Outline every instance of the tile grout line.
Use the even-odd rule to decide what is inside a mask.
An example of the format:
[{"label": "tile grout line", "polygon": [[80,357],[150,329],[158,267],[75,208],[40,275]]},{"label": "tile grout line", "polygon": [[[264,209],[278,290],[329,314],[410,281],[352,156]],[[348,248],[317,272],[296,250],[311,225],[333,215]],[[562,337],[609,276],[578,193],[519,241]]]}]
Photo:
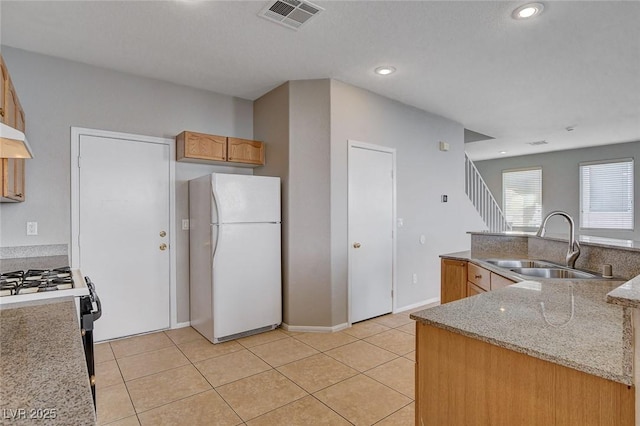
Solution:
[{"label": "tile grout line", "polygon": [[[219,386],[222,386],[272,370],[273,370],[302,390],[306,395],[296,399],[280,407],[278,407],[246,421],[236,412],[195,365],[195,364],[178,345],[165,331],[161,331],[178,351],[187,359],[188,364],[183,365],[125,381],[118,360],[141,354],[162,350],[171,347],[170,345],[126,356],[120,358],[116,357],[110,342],[103,342],[108,344],[121,377],[131,403],[134,409],[135,414],[114,420],[115,422],[135,415],[139,423],[140,422],[139,415],[175,402],[195,396],[213,389],[216,393],[244,424],[249,421],[305,398],[306,396],[310,396],[350,423],[352,423],[334,410],[318,399],[314,394],[344,381],[360,375],[369,378],[395,392],[406,397],[403,393],[398,391],[366,374],[365,373],[396,360],[399,358],[403,358],[415,363],[415,361],[406,357],[411,351],[401,355],[391,351],[377,344],[365,340],[366,339],[391,330],[397,330],[408,335],[416,336],[414,334],[398,329],[412,323],[410,322],[391,327],[373,320],[365,320],[387,328],[387,330],[380,331],[364,337],[358,337],[348,333],[344,333],[357,340],[352,342],[340,344],[336,346],[323,350],[321,350],[295,337],[297,336],[284,333],[286,337],[252,346],[246,346],[240,342],[237,343],[244,349],[237,350],[246,350],[268,365],[270,369]],[[178,368],[184,367],[189,364],[194,367],[198,373],[212,388],[187,396],[138,413],[136,409],[128,389],[127,383],[133,381]],[[317,390],[313,393],[308,392],[292,379],[288,377],[278,370],[278,368],[306,359],[319,354],[325,355],[334,361],[356,372],[354,375]],[[362,341],[394,355],[393,359],[384,362],[366,370],[360,371],[331,356],[326,352],[358,342]],[[291,338],[298,342],[318,352],[276,367],[270,364],[251,349],[253,348],[280,341],[287,338]],[[411,401],[377,422],[381,421],[394,414],[414,402],[414,398],[408,397]],[[196,362],[201,362],[229,354],[223,354],[200,360]],[[191,342],[197,340],[196,338],[179,343],[182,344]],[[105,387],[105,389],[114,386],[116,384]],[[98,364],[112,360],[108,359]],[[300,333],[301,336],[309,333]]]}]

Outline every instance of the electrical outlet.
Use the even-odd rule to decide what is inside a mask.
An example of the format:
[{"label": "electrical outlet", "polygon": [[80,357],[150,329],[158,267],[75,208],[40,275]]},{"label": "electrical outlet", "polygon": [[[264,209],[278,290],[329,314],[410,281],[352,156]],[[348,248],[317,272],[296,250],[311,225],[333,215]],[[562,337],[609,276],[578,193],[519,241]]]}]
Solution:
[{"label": "electrical outlet", "polygon": [[26,234],[29,236],[33,236],[38,235],[38,223],[36,222],[27,222],[26,225]]},{"label": "electrical outlet", "polygon": [[413,273],[412,280],[413,284],[417,284],[418,282],[418,275],[415,273]]},{"label": "electrical outlet", "polygon": [[189,219],[182,219],[182,230],[189,230],[190,226]]}]

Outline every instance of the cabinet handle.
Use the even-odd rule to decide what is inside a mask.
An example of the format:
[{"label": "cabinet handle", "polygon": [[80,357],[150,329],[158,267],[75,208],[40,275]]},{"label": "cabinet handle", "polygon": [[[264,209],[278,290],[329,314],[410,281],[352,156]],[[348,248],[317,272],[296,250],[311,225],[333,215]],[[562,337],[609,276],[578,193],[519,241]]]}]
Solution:
[{"label": "cabinet handle", "polygon": [[476,280],[477,279],[481,279],[482,277],[482,275],[475,275]]},{"label": "cabinet handle", "polygon": [[23,193],[20,193],[16,194],[16,197],[22,198],[23,197]]},{"label": "cabinet handle", "polygon": [[232,160],[232,157],[228,157],[228,160]]},{"label": "cabinet handle", "polygon": [[5,116],[5,112],[3,108],[0,108],[0,116],[3,117]]}]

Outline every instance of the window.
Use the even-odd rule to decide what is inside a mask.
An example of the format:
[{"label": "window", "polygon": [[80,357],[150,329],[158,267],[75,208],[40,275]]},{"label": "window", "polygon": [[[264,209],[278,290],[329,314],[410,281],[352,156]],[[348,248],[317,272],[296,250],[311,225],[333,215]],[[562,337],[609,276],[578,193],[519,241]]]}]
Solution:
[{"label": "window", "polygon": [[507,221],[515,228],[537,228],[541,225],[542,203],[542,169],[540,168],[521,170],[503,171],[503,210]]},{"label": "window", "polygon": [[580,163],[580,228],[606,229],[633,230],[633,221],[634,217],[633,206],[633,171],[634,167],[633,159],[623,159],[606,162],[588,163]]}]

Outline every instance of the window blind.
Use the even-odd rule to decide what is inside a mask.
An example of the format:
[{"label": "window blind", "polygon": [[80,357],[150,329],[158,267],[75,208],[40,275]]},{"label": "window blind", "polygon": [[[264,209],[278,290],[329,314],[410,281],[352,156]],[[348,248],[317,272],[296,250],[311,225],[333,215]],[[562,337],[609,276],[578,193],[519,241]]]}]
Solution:
[{"label": "window blind", "polygon": [[580,165],[580,201],[581,209],[580,224],[581,228],[632,230],[634,217],[633,204],[633,159],[624,159],[603,163],[584,163]]},{"label": "window blind", "polygon": [[542,168],[535,169],[508,171],[503,171],[503,208],[507,221],[515,228],[535,228],[539,227],[541,223],[542,203]]}]

